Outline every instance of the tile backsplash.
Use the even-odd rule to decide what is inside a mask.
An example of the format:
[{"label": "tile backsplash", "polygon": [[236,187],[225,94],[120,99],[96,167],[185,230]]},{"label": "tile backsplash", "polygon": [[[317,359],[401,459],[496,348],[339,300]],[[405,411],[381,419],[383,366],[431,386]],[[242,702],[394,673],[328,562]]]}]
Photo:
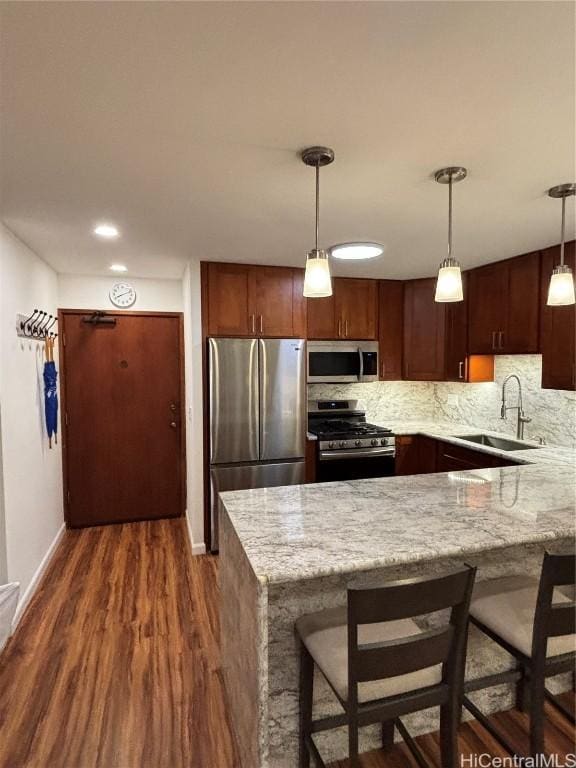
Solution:
[{"label": "tile backsplash", "polygon": [[[441,382],[377,382],[362,384],[309,384],[308,395],[310,399],[336,399],[353,398],[361,401],[366,410],[368,420],[385,425],[387,420],[407,419],[445,421],[468,424],[473,427],[516,435],[516,411],[509,411],[507,420],[500,419],[501,392],[503,380],[511,373],[518,374],[522,383],[525,414],[533,420],[525,426],[525,438],[543,436],[550,445],[576,447],[576,392],[541,389],[541,355],[516,355],[512,356],[495,356],[495,382],[472,384]],[[517,401],[517,384],[512,380],[507,386],[507,403],[514,406]]]}]

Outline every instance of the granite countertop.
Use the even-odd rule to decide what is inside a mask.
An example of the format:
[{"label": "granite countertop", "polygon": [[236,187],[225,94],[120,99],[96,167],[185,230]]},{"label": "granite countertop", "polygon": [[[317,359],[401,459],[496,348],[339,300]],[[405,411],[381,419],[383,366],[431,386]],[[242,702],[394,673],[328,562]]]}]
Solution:
[{"label": "granite countertop", "polygon": [[505,452],[460,440],[457,435],[481,432],[469,426],[428,422],[398,422],[389,424],[396,434],[423,434],[520,462],[517,466],[499,468],[228,492],[221,495],[225,511],[235,529],[256,577],[263,583],[289,582],[333,574],[350,572],[501,548],[517,544],[552,541],[575,536],[576,489],[575,451],[551,447]]}]

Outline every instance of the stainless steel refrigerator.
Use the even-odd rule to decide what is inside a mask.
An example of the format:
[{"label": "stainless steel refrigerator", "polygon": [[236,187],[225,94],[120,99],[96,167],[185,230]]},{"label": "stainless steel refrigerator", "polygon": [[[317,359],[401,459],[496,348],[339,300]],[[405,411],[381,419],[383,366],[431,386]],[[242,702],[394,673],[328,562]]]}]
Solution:
[{"label": "stainless steel refrigerator", "polygon": [[235,339],[209,338],[210,462],[211,549],[218,550],[218,492],[297,484],[304,483],[305,430],[305,369],[305,341],[297,339]]}]

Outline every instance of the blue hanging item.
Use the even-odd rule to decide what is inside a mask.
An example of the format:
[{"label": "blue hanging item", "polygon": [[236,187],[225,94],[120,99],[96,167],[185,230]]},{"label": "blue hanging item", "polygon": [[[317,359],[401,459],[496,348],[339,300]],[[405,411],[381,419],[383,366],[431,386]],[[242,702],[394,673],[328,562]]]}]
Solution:
[{"label": "blue hanging item", "polygon": [[57,443],[58,405],[57,382],[57,372],[54,360],[48,360],[44,365],[44,370],[43,374],[44,382],[45,406],[45,412],[46,426],[49,439],[49,445],[52,449],[52,436],[54,436],[55,443]]}]

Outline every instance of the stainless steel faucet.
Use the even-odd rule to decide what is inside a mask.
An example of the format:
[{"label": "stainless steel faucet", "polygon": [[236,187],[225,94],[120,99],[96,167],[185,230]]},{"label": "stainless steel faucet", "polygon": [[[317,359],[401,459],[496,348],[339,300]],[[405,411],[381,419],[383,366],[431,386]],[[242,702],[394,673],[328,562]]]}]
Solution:
[{"label": "stainless steel faucet", "polygon": [[[516,435],[518,439],[524,439],[524,425],[532,421],[532,419],[525,416],[523,408],[522,389],[521,383],[519,378],[516,374],[512,374],[507,376],[502,385],[502,395],[501,416],[502,420],[507,418],[507,411],[515,409],[517,410],[517,433]],[[517,380],[518,386],[518,402],[516,406],[507,406],[506,401],[506,386],[508,381],[513,378]]]}]

